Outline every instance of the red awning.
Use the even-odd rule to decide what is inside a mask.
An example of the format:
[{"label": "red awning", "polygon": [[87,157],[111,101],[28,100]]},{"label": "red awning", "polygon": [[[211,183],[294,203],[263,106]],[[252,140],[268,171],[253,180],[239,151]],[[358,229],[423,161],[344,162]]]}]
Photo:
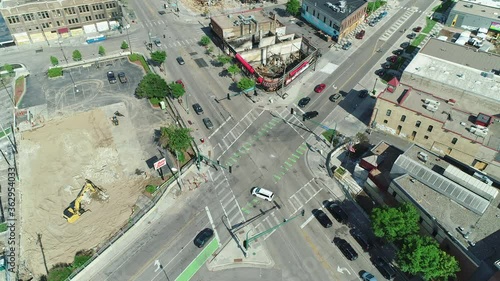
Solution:
[{"label": "red awning", "polygon": [[298,73],[296,72],[298,72],[310,62],[307,61],[303,63],[298,67],[289,73],[289,77],[292,77]]},{"label": "red awning", "polygon": [[69,28],[65,27],[66,28],[61,28],[56,31],[60,34],[64,33],[68,33],[69,32]]},{"label": "red awning", "polygon": [[389,85],[395,87],[399,86],[399,80],[395,77],[389,81],[388,84]]},{"label": "red awning", "polygon": [[255,73],[255,71],[251,65],[244,59],[242,58],[240,54],[236,54],[235,56],[238,61],[247,69],[250,73],[251,74]]}]

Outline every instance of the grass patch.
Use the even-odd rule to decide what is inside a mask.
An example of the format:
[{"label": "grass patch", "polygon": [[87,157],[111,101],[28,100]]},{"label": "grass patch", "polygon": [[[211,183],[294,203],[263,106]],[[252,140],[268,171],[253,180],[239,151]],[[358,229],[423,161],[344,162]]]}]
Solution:
[{"label": "grass patch", "polygon": [[46,277],[46,281],[63,281],[67,279],[71,274],[74,270],[82,266],[90,260],[94,252],[87,252],[89,251],[81,253],[77,253],[72,264],[67,264],[63,263],[57,264],[51,269]]},{"label": "grass patch", "polygon": [[153,185],[147,185],[145,188],[146,192],[151,193],[149,194],[153,194],[155,191],[156,193],[157,187]]},{"label": "grass patch", "polygon": [[411,46],[418,47],[422,41],[426,38],[426,35],[422,34],[420,34],[412,41]]},{"label": "grass patch", "polygon": [[417,47],[412,45],[409,46],[405,49],[405,53],[410,53],[410,54],[414,52]]},{"label": "grass patch", "polygon": [[431,19],[426,17],[426,26],[423,28],[422,33],[427,33],[431,31],[437,22],[438,21],[435,21]]},{"label": "grass patch", "polygon": [[145,71],[147,72],[145,73],[150,73],[151,71],[151,70],[145,59],[142,55],[138,54],[130,54],[129,56],[129,60],[132,62],[140,62],[140,63]]},{"label": "grass patch", "polygon": [[7,223],[5,222],[3,223],[1,223],[0,226],[0,233],[3,232],[5,232],[7,229]]},{"label": "grass patch", "polygon": [[341,176],[345,174],[346,172],[346,170],[344,168],[340,167],[339,167],[333,172],[336,173]]},{"label": "grass patch", "polygon": [[18,78],[15,83],[15,92],[14,101],[16,105],[18,104],[24,91],[24,84],[25,78],[26,77],[22,76]]},{"label": "grass patch", "polygon": [[49,69],[47,73],[49,78],[51,78],[58,77],[63,75],[63,68],[61,67],[55,67],[57,68],[53,68]]},{"label": "grass patch", "polygon": [[154,106],[159,106],[160,100],[158,98],[154,97],[152,98],[150,98],[150,103]]},{"label": "grass patch", "polygon": [[0,130],[0,138],[5,137],[3,136],[8,135],[11,133],[11,129],[10,127],[6,129],[5,128],[5,132]]}]

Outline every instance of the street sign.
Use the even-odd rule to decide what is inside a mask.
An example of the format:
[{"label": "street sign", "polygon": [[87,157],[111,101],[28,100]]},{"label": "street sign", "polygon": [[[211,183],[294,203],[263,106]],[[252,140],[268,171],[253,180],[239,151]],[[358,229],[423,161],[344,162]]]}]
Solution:
[{"label": "street sign", "polygon": [[166,160],[167,159],[163,158],[154,163],[154,167],[156,171],[157,170],[166,165]]}]

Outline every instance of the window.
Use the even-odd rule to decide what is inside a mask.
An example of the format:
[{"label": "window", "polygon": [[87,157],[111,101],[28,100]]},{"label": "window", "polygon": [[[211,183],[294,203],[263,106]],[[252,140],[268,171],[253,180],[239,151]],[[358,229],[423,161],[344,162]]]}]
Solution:
[{"label": "window", "polygon": [[96,16],[95,14],[95,19],[104,19],[105,17],[105,15],[103,14],[97,14]]},{"label": "window", "polygon": [[89,12],[90,10],[89,11],[89,6],[87,5],[81,5],[83,6],[78,6],[78,8],[80,13]]},{"label": "window", "polygon": [[79,23],[79,22],[78,18],[73,18],[75,19],[68,19],[68,24],[74,24]]},{"label": "window", "polygon": [[56,21],[57,26],[61,26],[61,22],[60,21]]},{"label": "window", "polygon": [[32,13],[28,13],[30,14],[25,14],[21,15],[23,16],[24,21],[30,21],[34,20],[34,14]]},{"label": "window", "polygon": [[43,23],[41,24],[42,28],[47,28],[51,27],[50,24],[51,23]]},{"label": "window", "polygon": [[388,123],[388,120],[384,120],[383,123],[386,124]]},{"label": "window", "polygon": [[424,137],[424,139],[428,140],[426,139],[430,138],[426,135]]},{"label": "window", "polygon": [[92,5],[92,9],[95,11],[104,9],[103,8],[103,5],[101,4],[96,4]]},{"label": "window", "polygon": [[56,10],[52,10],[52,15],[53,13],[54,17],[60,17],[62,16],[61,12],[62,11],[58,9]]},{"label": "window", "polygon": [[405,121],[406,117],[405,115],[402,115],[400,120],[403,122]]},{"label": "window", "polygon": [[91,21],[92,20],[92,16],[85,16],[85,20],[87,21]]},{"label": "window", "polygon": [[313,14],[312,14],[314,18],[316,15],[316,13],[314,9],[313,11]]},{"label": "window", "polygon": [[458,140],[457,138],[453,138],[451,142],[452,144],[456,144]]},{"label": "window", "polygon": [[9,24],[19,23],[20,22],[20,18],[16,15],[16,16],[7,17]]},{"label": "window", "polygon": [[75,7],[70,7],[68,8],[64,8],[64,10],[67,15],[71,15],[76,14],[76,12],[74,8]]},{"label": "window", "polygon": [[330,26],[331,28],[333,23],[331,19],[330,22],[329,26]]},{"label": "window", "polygon": [[387,110],[386,115],[387,116],[391,116],[391,112],[393,112],[391,110]]},{"label": "window", "polygon": [[428,132],[432,132],[433,128],[432,124],[431,126],[430,124],[427,130]]},{"label": "window", "polygon": [[37,14],[39,19],[45,19],[50,18],[48,11],[41,11],[43,12],[38,12]]},{"label": "window", "polygon": [[421,123],[421,121],[417,121],[415,125],[416,127],[420,127]]}]

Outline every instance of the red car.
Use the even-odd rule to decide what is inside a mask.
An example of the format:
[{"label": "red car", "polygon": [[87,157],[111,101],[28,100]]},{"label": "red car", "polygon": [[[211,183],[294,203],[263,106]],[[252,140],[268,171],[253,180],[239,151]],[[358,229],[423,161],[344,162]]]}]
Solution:
[{"label": "red car", "polygon": [[184,86],[182,79],[181,81],[180,79],[175,82],[176,83],[182,85],[183,88],[185,88],[185,84]]},{"label": "red car", "polygon": [[321,93],[326,87],[326,85],[324,84],[320,84],[318,85],[314,88],[315,93],[316,92],[317,93]]},{"label": "red car", "polygon": [[391,63],[395,63],[397,61],[398,57],[399,56],[391,56],[389,59],[389,60]]},{"label": "red car", "polygon": [[363,39],[363,38],[365,34],[365,30],[362,30],[356,34],[355,38],[358,39]]},{"label": "red car", "polygon": [[416,26],[413,30],[415,31],[413,32],[419,32],[423,29],[421,28],[423,27],[419,26],[417,28]]}]

